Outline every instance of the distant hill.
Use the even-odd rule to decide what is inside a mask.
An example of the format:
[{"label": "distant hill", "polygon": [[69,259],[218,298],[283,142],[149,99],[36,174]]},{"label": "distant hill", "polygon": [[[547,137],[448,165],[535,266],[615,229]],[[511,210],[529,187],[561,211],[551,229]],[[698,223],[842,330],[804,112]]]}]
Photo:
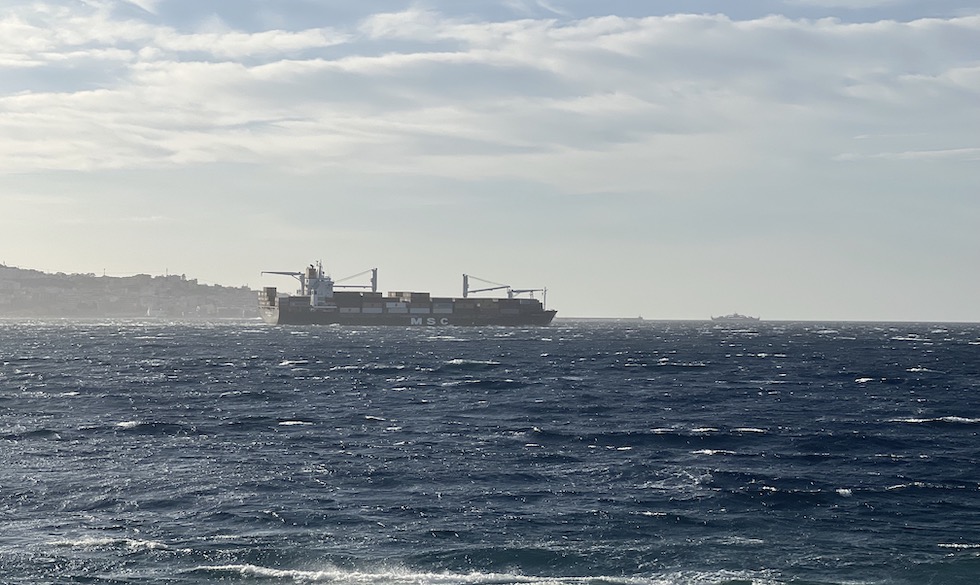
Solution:
[{"label": "distant hill", "polygon": [[124,277],[98,276],[91,274],[52,274],[0,264],[0,317],[40,318],[44,317],[61,318],[155,317],[168,318],[258,318],[256,292],[244,287],[239,288],[199,284],[196,279],[188,279],[182,275],[153,276],[145,274]]}]

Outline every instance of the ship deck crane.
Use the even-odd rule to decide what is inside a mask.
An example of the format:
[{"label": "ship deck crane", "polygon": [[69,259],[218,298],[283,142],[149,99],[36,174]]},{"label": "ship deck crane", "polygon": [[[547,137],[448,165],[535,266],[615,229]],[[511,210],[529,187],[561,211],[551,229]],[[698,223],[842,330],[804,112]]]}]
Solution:
[{"label": "ship deck crane", "polygon": [[261,274],[272,274],[277,275],[290,276],[298,279],[301,287],[299,293],[301,295],[307,295],[306,278],[306,273],[302,272],[288,271],[262,271]]},{"label": "ship deck crane", "polygon": [[[463,298],[467,298],[470,293],[488,292],[490,291],[504,289],[510,290],[511,289],[510,285],[506,285],[483,279],[465,274],[463,274]],[[487,284],[493,285],[493,286],[476,289],[471,289],[469,283],[470,279],[472,279]]]},{"label": "ship deck crane", "polygon": [[545,308],[547,307],[547,288],[546,288],[532,289],[518,289],[520,290],[513,289],[508,291],[508,298],[513,298],[517,295],[527,293],[529,294],[530,298],[534,298],[534,292],[542,292],[542,307]]},{"label": "ship deck crane", "polygon": [[[378,286],[378,268],[373,268],[351,276],[335,281],[334,288],[370,288],[372,292],[377,292]],[[371,277],[370,284],[339,284],[339,283],[362,276],[371,272]]]},{"label": "ship deck crane", "polygon": [[[547,288],[525,289],[515,289],[510,286],[483,279],[465,274],[463,274],[463,298],[467,298],[470,293],[489,292],[489,291],[507,289],[507,298],[512,299],[521,294],[529,294],[532,299],[535,292],[543,292],[543,305],[546,306],[547,292]],[[475,289],[471,289],[469,283],[471,279],[487,284],[494,285],[492,286]]]},{"label": "ship deck crane", "polygon": [[546,296],[547,292],[547,288],[538,288],[534,289],[512,289],[508,291],[508,297],[513,298],[518,295],[523,294],[528,294],[532,299],[535,292],[542,292]]}]

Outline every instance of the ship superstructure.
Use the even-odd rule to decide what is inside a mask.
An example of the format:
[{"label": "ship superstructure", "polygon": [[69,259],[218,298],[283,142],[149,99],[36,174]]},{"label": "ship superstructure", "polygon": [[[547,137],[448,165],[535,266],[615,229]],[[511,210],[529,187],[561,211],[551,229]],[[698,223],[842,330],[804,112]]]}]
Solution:
[{"label": "ship superstructure", "polygon": [[[300,288],[295,295],[279,293],[276,287],[265,287],[259,294],[259,311],[264,321],[271,324],[290,325],[329,324],[352,325],[429,326],[549,325],[557,311],[545,309],[543,302],[533,297],[534,292],[546,293],[546,289],[518,289],[463,274],[463,297],[434,297],[429,292],[393,291],[384,295],[378,291],[378,273],[376,268],[336,282],[323,272],[322,263],[316,262],[301,272],[268,271],[262,273],[290,276],[299,280]],[[475,293],[486,292],[506,288],[507,296],[503,298],[470,297]],[[371,274],[370,285],[351,285],[342,283],[367,273]],[[471,278],[492,284],[494,286],[476,289],[468,287]],[[366,290],[337,290],[349,288]]]},{"label": "ship superstructure", "polygon": [[727,315],[717,316],[712,316],[711,320],[715,322],[732,323],[752,323],[761,321],[759,316],[750,316],[737,313],[732,313]]}]

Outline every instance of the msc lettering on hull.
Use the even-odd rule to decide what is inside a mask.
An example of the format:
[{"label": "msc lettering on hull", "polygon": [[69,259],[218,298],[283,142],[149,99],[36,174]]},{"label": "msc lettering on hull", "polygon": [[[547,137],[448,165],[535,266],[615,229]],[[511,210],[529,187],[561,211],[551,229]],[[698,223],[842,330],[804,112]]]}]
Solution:
[{"label": "msc lettering on hull", "polygon": [[449,319],[444,317],[442,318],[432,318],[412,317],[410,320],[412,325],[425,325],[429,326],[442,325],[449,325]]}]

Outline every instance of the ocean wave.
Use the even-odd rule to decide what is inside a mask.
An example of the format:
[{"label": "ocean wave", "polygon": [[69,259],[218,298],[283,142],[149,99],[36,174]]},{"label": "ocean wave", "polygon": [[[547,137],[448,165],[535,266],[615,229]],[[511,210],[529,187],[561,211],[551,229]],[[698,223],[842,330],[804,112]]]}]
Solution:
[{"label": "ocean wave", "polygon": [[[749,583],[756,585],[773,585],[778,582],[768,572],[728,571],[681,571],[663,575],[635,576],[536,576],[506,573],[486,573],[418,572],[406,569],[383,569],[376,571],[360,571],[329,567],[321,569],[286,569],[266,567],[250,564],[231,564],[195,567],[191,573],[214,575],[221,579],[230,576],[235,577],[289,580],[295,583],[334,583],[340,585],[738,585]],[[745,544],[758,544],[748,540]]]},{"label": "ocean wave", "polygon": [[329,371],[333,372],[340,371],[350,371],[385,374],[392,373],[396,373],[408,369],[408,366],[397,364],[371,363],[365,363],[361,364],[349,364],[330,367]]},{"label": "ocean wave", "polygon": [[131,551],[142,550],[167,550],[171,547],[161,542],[149,540],[121,538],[99,537],[81,537],[74,539],[68,539],[52,541],[47,544],[52,546],[91,549],[127,549]]},{"label": "ocean wave", "polygon": [[[666,357],[659,359],[656,363],[636,362],[629,362],[622,364],[622,368],[640,368],[650,370],[673,369],[685,369],[692,368],[696,369],[707,368],[709,364],[704,361],[673,361]],[[618,366],[610,366],[614,369]]]},{"label": "ocean wave", "polygon": [[456,358],[445,361],[442,365],[443,369],[454,370],[484,370],[493,369],[498,366],[502,365],[500,361],[492,360],[466,359],[460,358]]},{"label": "ocean wave", "polygon": [[456,380],[439,383],[443,387],[471,387],[493,389],[503,389],[518,388],[526,386],[526,383],[509,378],[499,379],[487,378],[489,379],[471,378],[467,378],[462,380]]},{"label": "ocean wave", "polygon": [[[111,430],[126,434],[132,434],[148,436],[176,436],[197,435],[202,432],[193,425],[188,425],[181,423],[172,423],[156,421],[130,420],[118,422],[112,425]],[[79,430],[104,430],[103,427],[95,426],[86,426]]]},{"label": "ocean wave", "polygon": [[30,430],[18,429],[4,430],[0,432],[0,439],[13,441],[33,439],[50,439],[61,440],[61,435],[58,430],[45,428],[39,428]]},{"label": "ocean wave", "polygon": [[944,417],[922,418],[905,418],[889,419],[887,422],[909,424],[935,424],[940,423],[966,425],[980,424],[980,418],[974,418],[954,416],[942,416]]}]

